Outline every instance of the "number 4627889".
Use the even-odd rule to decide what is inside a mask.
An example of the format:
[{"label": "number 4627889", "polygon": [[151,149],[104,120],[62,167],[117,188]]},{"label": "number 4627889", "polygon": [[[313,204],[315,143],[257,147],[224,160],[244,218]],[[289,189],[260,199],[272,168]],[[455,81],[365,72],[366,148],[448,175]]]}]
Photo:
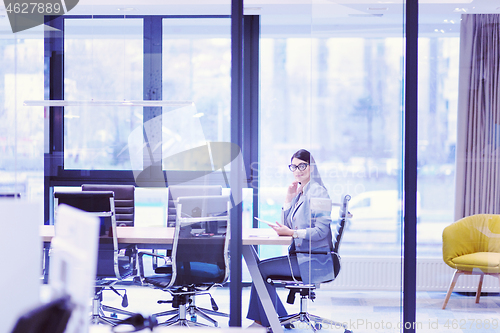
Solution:
[{"label": "number 4627889", "polygon": [[10,14],[14,13],[15,14],[63,14],[62,6],[58,3],[41,3],[33,2],[27,3],[9,3],[6,8],[6,12]]}]

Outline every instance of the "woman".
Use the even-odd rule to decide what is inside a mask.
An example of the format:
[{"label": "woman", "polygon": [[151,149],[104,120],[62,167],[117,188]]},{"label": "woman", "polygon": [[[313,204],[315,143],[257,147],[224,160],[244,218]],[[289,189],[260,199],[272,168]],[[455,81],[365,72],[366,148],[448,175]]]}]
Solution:
[{"label": "woman", "polygon": [[[307,284],[327,281],[335,278],[332,256],[323,253],[330,253],[331,247],[330,211],[321,211],[311,208],[311,198],[322,198],[329,199],[328,193],[322,182],[313,158],[307,150],[301,149],[292,156],[289,168],[293,173],[295,179],[288,188],[284,205],[282,209],[281,223],[276,222],[276,226],[271,227],[280,235],[294,237],[289,250],[289,255],[263,260],[257,260],[263,279],[267,282],[268,277],[276,279],[291,280],[295,279],[300,280]],[[247,318],[255,321],[251,326],[269,326],[269,323],[257,294],[254,285],[252,287]],[[265,283],[279,317],[286,316],[287,313],[272,284]],[[324,254],[311,254],[319,252]]]}]

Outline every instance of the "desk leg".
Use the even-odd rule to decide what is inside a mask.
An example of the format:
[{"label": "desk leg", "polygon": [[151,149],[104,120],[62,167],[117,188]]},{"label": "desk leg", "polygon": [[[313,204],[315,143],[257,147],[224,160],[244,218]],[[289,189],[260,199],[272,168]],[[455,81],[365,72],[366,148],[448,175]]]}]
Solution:
[{"label": "desk leg", "polygon": [[252,245],[244,245],[242,251],[245,260],[250,273],[257,292],[269,321],[273,333],[284,333],[281,325],[279,319],[269,295],[263,279],[258,268],[256,259],[251,248]]},{"label": "desk leg", "polygon": [[43,282],[44,284],[48,284],[49,272],[49,263],[50,265],[49,259],[50,243],[48,242],[44,242],[42,252],[43,250],[42,257],[42,265],[41,269],[42,269]]}]

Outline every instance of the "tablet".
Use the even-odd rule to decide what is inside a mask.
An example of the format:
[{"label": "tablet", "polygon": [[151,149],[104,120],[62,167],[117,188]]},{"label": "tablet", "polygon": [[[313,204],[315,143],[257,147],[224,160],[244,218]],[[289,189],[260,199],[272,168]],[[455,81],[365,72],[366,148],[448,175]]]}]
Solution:
[{"label": "tablet", "polygon": [[277,226],[277,224],[272,222],[267,221],[256,217],[253,217],[257,220],[261,222],[265,223],[271,227],[273,227]]}]

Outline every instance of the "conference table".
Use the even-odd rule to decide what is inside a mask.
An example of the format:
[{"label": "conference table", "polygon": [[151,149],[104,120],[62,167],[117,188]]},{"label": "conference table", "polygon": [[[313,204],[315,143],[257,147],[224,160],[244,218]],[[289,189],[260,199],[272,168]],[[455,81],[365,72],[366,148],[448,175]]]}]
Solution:
[{"label": "conference table", "polygon": [[[252,246],[257,245],[282,245],[287,246],[291,244],[292,237],[288,236],[278,236],[273,229],[266,229],[248,228],[242,230],[242,253],[255,286],[257,292],[269,321],[271,328],[274,333],[282,333],[283,330],[258,267],[257,262]],[[123,244],[136,244],[139,248],[152,249],[162,249],[169,248],[173,242],[175,228],[167,227],[117,227],[117,235],[118,243]],[[53,225],[42,225],[40,229],[41,238],[46,247],[55,235],[55,230]]]}]

